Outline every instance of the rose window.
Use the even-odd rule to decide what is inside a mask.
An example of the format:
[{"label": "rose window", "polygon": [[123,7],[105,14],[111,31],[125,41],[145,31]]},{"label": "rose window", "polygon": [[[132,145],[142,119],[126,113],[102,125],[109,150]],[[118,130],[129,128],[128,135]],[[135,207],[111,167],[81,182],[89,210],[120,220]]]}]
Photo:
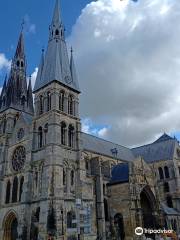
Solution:
[{"label": "rose window", "polygon": [[18,147],[17,147],[14,152],[12,160],[12,166],[14,171],[20,171],[23,167],[25,162],[26,156],[26,152],[24,147],[22,146]]}]

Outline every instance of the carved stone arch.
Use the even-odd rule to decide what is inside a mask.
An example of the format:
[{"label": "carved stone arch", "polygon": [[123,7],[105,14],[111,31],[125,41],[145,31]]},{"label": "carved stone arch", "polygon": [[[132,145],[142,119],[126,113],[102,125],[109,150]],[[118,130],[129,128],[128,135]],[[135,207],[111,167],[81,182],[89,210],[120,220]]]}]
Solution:
[{"label": "carved stone arch", "polygon": [[117,240],[124,240],[125,238],[124,223],[124,219],[122,213],[116,213],[114,216],[114,222],[115,232],[115,236]]},{"label": "carved stone arch", "polygon": [[17,213],[13,210],[10,210],[5,216],[3,222],[2,227],[3,225],[3,240],[16,240],[18,237],[18,217]]},{"label": "carved stone arch", "polygon": [[142,188],[141,193],[144,192],[146,195],[151,204],[152,209],[155,211],[157,210],[157,202],[154,194],[151,189],[149,185],[146,185],[146,186]]},{"label": "carved stone arch", "polygon": [[141,206],[142,214],[143,227],[146,228],[151,228],[155,229],[157,224],[156,225],[155,213],[157,210],[157,204],[156,199],[153,192],[152,191],[149,185],[147,185],[141,190],[140,195],[140,202]]}]

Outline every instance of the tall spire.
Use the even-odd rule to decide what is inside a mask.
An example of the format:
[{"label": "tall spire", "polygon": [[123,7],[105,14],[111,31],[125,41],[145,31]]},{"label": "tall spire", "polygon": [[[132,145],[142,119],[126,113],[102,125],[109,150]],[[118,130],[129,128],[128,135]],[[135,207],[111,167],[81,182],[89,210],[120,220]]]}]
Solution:
[{"label": "tall spire", "polygon": [[49,40],[47,49],[44,60],[43,69],[42,68],[42,64],[40,64],[39,70],[34,89],[34,92],[44,87],[54,81],[60,82],[59,83],[67,86],[80,93],[78,85],[75,81],[73,81],[71,73],[69,60],[66,43],[65,40],[65,31],[64,26],[62,23],[60,15],[60,5],[59,0],[56,0],[55,8],[53,16],[52,22],[49,28]]},{"label": "tall spire", "polygon": [[60,5],[59,0],[56,0],[56,2],[53,16],[52,23],[53,24],[55,25],[60,23],[61,22],[60,13]]},{"label": "tall spire", "polygon": [[27,94],[28,88],[27,90],[26,70],[26,60],[24,46],[24,41],[23,32],[21,31],[18,42],[15,54],[13,59],[12,60],[11,68],[9,77],[6,86],[6,90],[4,95],[3,96],[3,104],[1,104],[0,111],[4,111],[6,109],[10,107],[20,111],[24,111],[32,114],[33,113],[28,107],[27,102],[28,98]]},{"label": "tall spire", "polygon": [[24,41],[23,32],[21,31],[18,42],[17,48],[16,49],[15,58],[19,58],[17,57],[21,58],[24,58],[25,57],[24,48]]}]

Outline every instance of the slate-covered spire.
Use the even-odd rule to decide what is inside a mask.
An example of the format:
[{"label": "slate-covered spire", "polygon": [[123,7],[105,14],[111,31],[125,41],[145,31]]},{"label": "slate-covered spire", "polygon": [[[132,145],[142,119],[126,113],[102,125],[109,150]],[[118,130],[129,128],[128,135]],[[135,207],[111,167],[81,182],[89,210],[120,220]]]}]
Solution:
[{"label": "slate-covered spire", "polygon": [[42,49],[41,58],[39,66],[37,75],[36,79],[36,83],[39,83],[39,85],[42,77],[42,74],[44,66],[44,49]]},{"label": "slate-covered spire", "polygon": [[1,94],[1,98],[3,97],[2,103],[0,107],[0,111],[3,111],[8,108],[13,108],[17,110],[27,112],[33,114],[33,112],[29,110],[27,93],[28,91],[27,87],[26,72],[26,60],[24,46],[24,41],[23,32],[21,31],[18,42],[15,54],[13,59],[12,60],[10,73],[8,79],[6,86],[6,90],[5,93]]},{"label": "slate-covered spire", "polygon": [[65,31],[64,26],[61,19],[60,12],[60,5],[59,0],[56,0],[56,2],[53,17],[51,24],[49,28],[49,40],[47,50],[44,59],[44,65],[40,64],[39,70],[34,89],[34,92],[44,87],[54,81],[56,81],[60,83],[61,84],[65,85],[74,90],[80,93],[79,88],[77,83],[73,81],[71,74],[70,66],[65,38]]},{"label": "slate-covered spire", "polygon": [[60,9],[60,5],[59,0],[56,0],[56,2],[54,12],[52,21],[52,25],[55,24],[59,24],[61,22]]},{"label": "slate-covered spire", "polygon": [[16,49],[15,58],[21,58],[25,60],[25,54],[24,45],[24,41],[23,32],[21,31],[17,47]]},{"label": "slate-covered spire", "polygon": [[75,64],[74,62],[73,51],[72,46],[71,48],[71,52],[70,67],[71,75],[73,83],[77,85],[76,86],[79,90],[79,87],[77,75]]}]

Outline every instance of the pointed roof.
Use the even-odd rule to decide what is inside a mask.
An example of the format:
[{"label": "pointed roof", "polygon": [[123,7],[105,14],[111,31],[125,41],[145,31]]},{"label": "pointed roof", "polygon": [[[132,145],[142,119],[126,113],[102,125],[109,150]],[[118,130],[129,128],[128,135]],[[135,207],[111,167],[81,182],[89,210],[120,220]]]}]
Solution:
[{"label": "pointed roof", "polygon": [[60,11],[60,4],[59,0],[56,0],[56,4],[55,5],[53,17],[52,22],[52,24],[59,24],[61,22]]},{"label": "pointed roof", "polygon": [[[64,31],[64,27],[61,20],[60,15],[59,4],[59,0],[56,0],[56,3],[53,18],[51,26],[50,24],[49,40],[47,50],[45,56],[43,60],[41,58],[41,63],[39,69],[37,77],[35,84],[34,91],[35,92],[40,89],[53,82],[54,81],[56,81],[78,92],[80,92],[78,83],[77,82],[77,78],[73,79],[72,77],[69,60],[66,43],[65,40]],[[73,69],[75,69],[75,66],[73,66]]]},{"label": "pointed roof", "polygon": [[[17,110],[27,112],[31,114],[33,114],[33,105],[32,92],[32,88],[31,90],[31,94],[30,91],[28,96],[28,94],[26,74],[26,62],[24,45],[24,41],[23,32],[21,31],[18,41],[17,47],[16,50],[14,57],[12,61],[11,68],[7,83],[5,80],[4,87],[4,88],[2,92],[1,97],[2,99],[2,95],[3,93],[4,100],[2,105],[1,103],[0,111],[3,111],[9,108],[13,108]],[[29,104],[28,101],[28,97],[29,99]]]},{"label": "pointed roof", "polygon": [[173,138],[166,134],[164,134],[154,142],[153,143],[138,147],[132,149],[132,151],[135,157],[137,157],[141,156],[146,162],[151,163],[156,161],[167,160],[172,160],[174,156],[174,152],[177,141],[177,140]]},{"label": "pointed roof", "polygon": [[173,138],[168,135],[167,135],[165,132],[162,136],[157,139],[154,143],[156,143],[163,142],[168,140],[172,140]]},{"label": "pointed roof", "polygon": [[15,58],[19,57],[24,58],[25,54],[23,53],[25,52],[24,49],[24,41],[23,32],[21,31],[18,42],[15,54]]}]

